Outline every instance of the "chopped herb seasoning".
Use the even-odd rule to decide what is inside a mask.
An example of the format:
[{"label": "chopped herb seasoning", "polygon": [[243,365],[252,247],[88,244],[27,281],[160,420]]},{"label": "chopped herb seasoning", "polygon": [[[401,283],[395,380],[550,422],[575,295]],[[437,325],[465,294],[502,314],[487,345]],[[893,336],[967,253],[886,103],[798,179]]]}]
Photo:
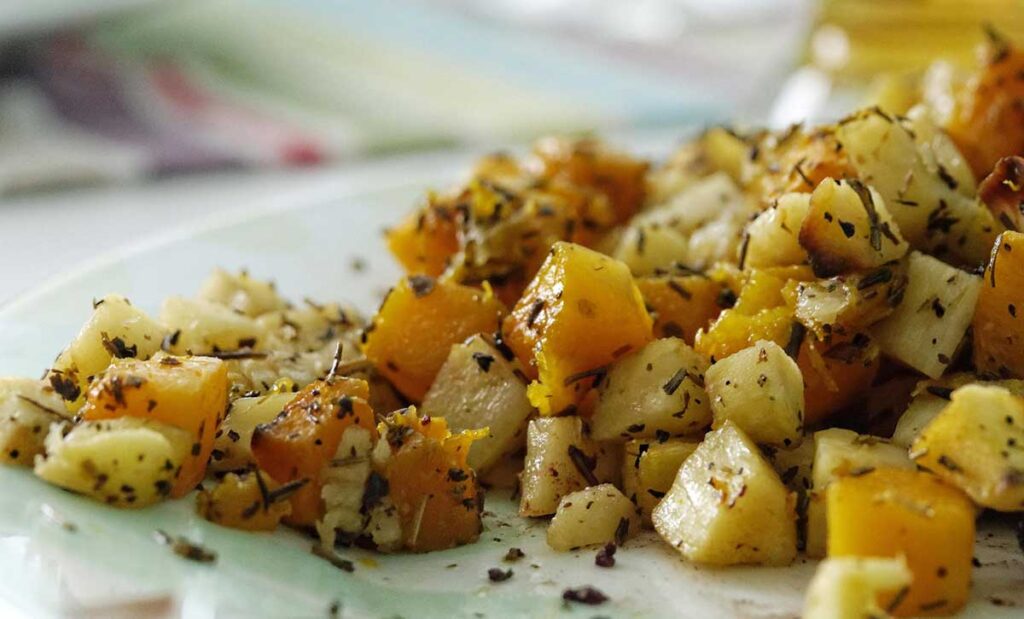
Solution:
[{"label": "chopped herb seasoning", "polygon": [[508,550],[503,559],[504,561],[509,562],[515,562],[525,557],[526,556],[523,550],[517,547],[513,547]]},{"label": "chopped herb seasoning", "polygon": [[573,374],[565,378],[563,382],[564,386],[571,386],[576,383],[587,378],[594,377],[593,387],[599,385],[608,370],[608,366],[599,367]]},{"label": "chopped herb seasoning", "polygon": [[512,569],[503,570],[500,568],[490,568],[487,573],[488,578],[491,582],[498,583],[506,581],[513,577],[514,573]]},{"label": "chopped herb seasoning", "polygon": [[678,389],[684,380],[689,374],[685,368],[679,368],[673,375],[662,387],[663,391],[668,395],[673,395]]},{"label": "chopped herb seasoning", "polygon": [[609,598],[601,591],[591,586],[584,586],[576,588],[568,588],[563,591],[562,597],[563,601],[588,605],[600,605],[608,601]]},{"label": "chopped herb seasoning", "polygon": [[375,471],[372,471],[367,479],[364,490],[361,511],[363,513],[369,513],[370,510],[381,502],[381,500],[389,494],[390,488],[387,479]]},{"label": "chopped herb seasoning", "polygon": [[432,277],[421,275],[413,275],[408,278],[408,282],[414,294],[418,299],[426,296],[432,292],[436,284],[436,280]]},{"label": "chopped herb seasoning", "polygon": [[355,569],[352,561],[340,557],[337,553],[330,549],[325,548],[320,544],[314,543],[311,548],[312,555],[325,559],[335,567],[345,572],[352,573]]},{"label": "chopped herb seasoning", "polygon": [[186,559],[201,563],[211,563],[215,562],[217,557],[216,553],[190,541],[186,538],[182,536],[174,537],[161,530],[157,530],[154,534],[157,541],[162,544],[170,547],[173,552]]},{"label": "chopped herb seasoning", "polygon": [[476,362],[482,372],[488,373],[491,366],[495,360],[494,356],[483,353],[475,352],[472,355],[473,360]]},{"label": "chopped herb seasoning", "polygon": [[951,388],[934,385],[926,387],[926,391],[930,394],[945,400],[950,400],[953,389]]},{"label": "chopped herb seasoning", "polygon": [[627,518],[624,517],[619,520],[614,536],[616,545],[620,546],[625,543],[629,534],[630,524]]},{"label": "chopped herb seasoning", "polygon": [[81,393],[81,388],[73,378],[59,371],[53,371],[50,375],[49,382],[54,391],[66,401],[73,401],[77,399]]},{"label": "chopped herb seasoning", "polygon": [[615,543],[610,542],[598,551],[595,557],[595,565],[605,568],[612,568],[615,564],[615,560],[614,555],[616,554],[617,548]]},{"label": "chopped herb seasoning", "polygon": [[110,338],[106,333],[101,333],[101,342],[103,346],[112,357],[121,359],[126,358],[133,358],[137,357],[138,351],[137,345],[128,346],[121,337]]},{"label": "chopped herb seasoning", "polygon": [[600,484],[600,482],[594,473],[594,469],[596,466],[596,457],[588,455],[575,445],[570,444],[568,448],[568,454],[574,465],[580,474],[590,486],[595,486]]},{"label": "chopped herb seasoning", "polygon": [[784,350],[789,357],[796,361],[801,347],[806,335],[806,328],[802,323],[794,321],[792,325],[789,339]]}]

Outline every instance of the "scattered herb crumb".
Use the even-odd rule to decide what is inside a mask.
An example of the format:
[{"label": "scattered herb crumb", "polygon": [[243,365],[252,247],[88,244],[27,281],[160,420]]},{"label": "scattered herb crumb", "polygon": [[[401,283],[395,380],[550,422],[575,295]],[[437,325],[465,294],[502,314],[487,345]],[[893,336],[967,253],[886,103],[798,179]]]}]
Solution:
[{"label": "scattered herb crumb", "polygon": [[202,563],[211,563],[215,562],[217,557],[216,553],[200,545],[193,542],[182,536],[172,536],[161,529],[154,532],[155,539],[160,543],[170,547],[173,552],[186,559]]},{"label": "scattered herb crumb", "polygon": [[614,566],[616,561],[614,557],[617,550],[617,547],[615,543],[610,542],[599,550],[595,558],[595,564],[600,567],[606,568],[610,568]]}]

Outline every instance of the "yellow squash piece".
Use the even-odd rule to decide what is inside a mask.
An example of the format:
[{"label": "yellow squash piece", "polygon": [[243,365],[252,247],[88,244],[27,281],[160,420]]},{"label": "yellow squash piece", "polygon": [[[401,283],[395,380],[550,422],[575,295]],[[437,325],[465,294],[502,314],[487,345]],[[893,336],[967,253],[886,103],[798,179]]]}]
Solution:
[{"label": "yellow squash piece", "polygon": [[1007,231],[1000,236],[993,247],[991,257],[985,271],[973,319],[973,356],[978,371],[1005,378],[1024,378],[1024,233]]}]

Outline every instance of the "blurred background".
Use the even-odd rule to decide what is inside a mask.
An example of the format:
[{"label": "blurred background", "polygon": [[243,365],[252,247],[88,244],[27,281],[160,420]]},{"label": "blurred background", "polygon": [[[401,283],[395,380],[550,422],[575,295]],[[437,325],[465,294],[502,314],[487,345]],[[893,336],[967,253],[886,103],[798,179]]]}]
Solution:
[{"label": "blurred background", "polygon": [[0,264],[18,265],[0,275],[22,288],[74,260],[110,248],[81,227],[118,216],[132,236],[242,201],[246,195],[227,190],[203,202],[171,195],[208,183],[273,190],[258,180],[302,170],[346,169],[378,156],[452,148],[487,149],[521,144],[549,132],[672,136],[673,140],[720,121],[775,125],[847,111],[873,88],[890,88],[940,54],[956,66],[969,65],[986,21],[1015,37],[1024,30],[1023,0],[12,0],[0,0]]}]

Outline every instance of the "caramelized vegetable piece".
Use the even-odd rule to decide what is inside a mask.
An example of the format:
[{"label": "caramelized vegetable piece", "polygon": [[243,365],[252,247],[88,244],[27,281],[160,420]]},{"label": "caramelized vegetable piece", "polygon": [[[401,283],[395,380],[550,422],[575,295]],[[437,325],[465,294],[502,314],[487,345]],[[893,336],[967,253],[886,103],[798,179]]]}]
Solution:
[{"label": "caramelized vegetable piece", "polygon": [[692,345],[698,330],[707,328],[721,312],[725,308],[731,305],[734,295],[723,283],[702,274],[646,276],[637,280],[636,284],[654,320],[654,335],[659,338],[677,337]]},{"label": "caramelized vegetable piece", "polygon": [[401,280],[391,291],[365,334],[364,351],[368,359],[406,396],[416,401],[422,400],[448,356],[451,346],[479,333],[495,333],[505,309],[486,286],[483,290],[424,276],[413,276]]},{"label": "caramelized vegetable piece", "polygon": [[620,262],[578,245],[560,242],[554,245],[548,258],[504,324],[505,340],[524,364],[540,378],[529,387],[529,398],[543,415],[559,414],[578,406],[607,365],[631,351],[637,350],[651,340],[652,322],[628,268]]},{"label": "caramelized vegetable piece", "polygon": [[387,243],[389,249],[407,273],[437,276],[444,271],[450,258],[459,251],[458,230],[456,222],[457,213],[446,205],[432,203],[412,213],[401,223],[387,232]]},{"label": "caramelized vegetable piece", "polygon": [[[203,489],[196,496],[197,512],[205,519],[225,527],[255,531],[274,531],[282,518],[291,513],[291,505],[287,500],[298,484],[292,484],[282,487],[267,476],[257,471],[239,473],[228,473],[211,490]],[[262,479],[257,479],[257,475],[262,475]]]},{"label": "caramelized vegetable piece", "polygon": [[1013,377],[1024,378],[1024,234],[1017,232],[1004,232],[993,247],[991,257],[985,272],[973,319],[973,358],[978,371],[1005,378]]},{"label": "caramelized vegetable piece", "polygon": [[833,482],[827,492],[828,550],[830,557],[904,557],[914,577],[907,591],[883,596],[878,606],[890,608],[896,616],[944,615],[953,614],[964,605],[969,595],[975,530],[975,512],[973,504],[963,493],[931,474],[920,471],[882,468],[861,475],[843,477]]},{"label": "caramelized vegetable piece", "polygon": [[1024,152],[1024,111],[1019,103],[1024,94],[1024,80],[1019,79],[1024,67],[1024,53],[994,36],[988,52],[988,62],[969,81],[957,98],[956,107],[948,125],[947,130],[970,164],[976,176],[980,178],[989,173],[1000,158]]},{"label": "caramelized vegetable piece", "polygon": [[335,455],[343,433],[348,426],[356,425],[374,432],[376,423],[373,412],[366,401],[370,389],[365,381],[351,378],[336,377],[314,382],[302,389],[273,421],[257,426],[252,434],[251,449],[258,466],[280,484],[306,478],[310,481],[291,497],[292,511],[287,522],[302,525],[309,525],[322,515],[319,476],[322,470]]},{"label": "caramelized vegetable piece", "polygon": [[990,174],[984,179],[978,189],[979,198],[988,208],[996,219],[1008,229],[1019,232],[1024,231],[1024,209],[1020,208],[1024,200],[1024,158],[1017,156],[1012,156],[1001,159]]},{"label": "caramelized vegetable piece", "polygon": [[128,416],[161,422],[185,430],[193,437],[193,444],[170,493],[172,497],[180,497],[188,492],[203,479],[213,446],[215,435],[226,411],[228,383],[226,366],[221,360],[202,357],[183,358],[159,355],[148,361],[129,359],[115,361],[90,389],[80,415],[84,420],[101,420]]},{"label": "caramelized vegetable piece", "polygon": [[397,510],[401,521],[404,547],[414,552],[425,552],[440,550],[475,541],[482,529],[481,516],[483,496],[474,473],[467,463],[470,446],[478,434],[474,432],[451,435],[442,418],[418,417],[414,407],[401,414],[394,414],[381,424],[381,432],[386,438],[392,450],[385,471],[390,498]]}]

